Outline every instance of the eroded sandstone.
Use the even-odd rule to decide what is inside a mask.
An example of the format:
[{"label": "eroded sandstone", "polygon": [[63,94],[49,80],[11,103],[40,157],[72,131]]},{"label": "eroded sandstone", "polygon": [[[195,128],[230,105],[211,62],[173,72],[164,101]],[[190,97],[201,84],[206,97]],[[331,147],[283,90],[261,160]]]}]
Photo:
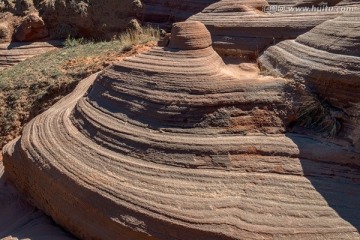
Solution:
[{"label": "eroded sandstone", "polygon": [[295,81],[276,77],[259,76],[249,65],[243,64],[241,68],[227,65],[211,47],[210,34],[200,22],[184,22],[175,25],[169,47],[157,47],[148,52],[128,58],[81,82],[75,91],[29,123],[25,128],[22,137],[8,144],[4,150],[4,164],[9,179],[39,207],[65,228],[81,238],[115,239],[120,236],[125,239],[213,239],[306,238],[353,239],[359,237],[359,175],[360,154],[347,144],[338,144],[316,137],[285,133],[292,110],[291,94],[297,94],[285,86]]}]

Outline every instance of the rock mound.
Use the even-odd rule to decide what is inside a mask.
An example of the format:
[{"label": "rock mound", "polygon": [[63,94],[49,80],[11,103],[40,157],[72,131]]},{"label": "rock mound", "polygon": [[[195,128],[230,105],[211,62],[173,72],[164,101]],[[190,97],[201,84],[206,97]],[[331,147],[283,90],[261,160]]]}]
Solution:
[{"label": "rock mound", "polygon": [[22,137],[7,145],[4,150],[4,163],[9,179],[57,222],[81,238],[104,239],[115,239],[120,236],[125,239],[248,239],[271,238],[354,238],[358,237],[360,196],[356,192],[359,186],[359,174],[358,170],[360,155],[350,148],[330,143],[323,143],[310,137],[284,133],[291,103],[284,92],[288,81],[280,78],[264,77],[227,66],[209,44],[210,35],[201,23],[192,22],[175,24],[169,48],[157,48],[115,64],[104,71],[81,82],[74,92],[28,124],[25,128]]},{"label": "rock mound", "polygon": [[[206,25],[212,35],[214,47],[219,53],[241,55],[256,58],[268,47],[284,40],[290,39],[294,39],[300,35],[305,33],[323,22],[337,17],[343,14],[343,12],[337,11],[291,11],[285,8],[280,11],[276,6],[280,6],[296,7],[296,1],[269,1],[259,0],[255,1],[243,0],[222,0],[210,5],[200,12],[190,17],[189,20],[200,21]],[[339,4],[345,4],[344,1],[335,1]],[[271,4],[271,8],[263,8]],[[274,12],[269,11],[274,8]],[[312,4],[316,5],[314,0]]]},{"label": "rock mound", "polygon": [[288,77],[294,78],[300,81],[305,81],[305,85],[326,101],[330,103],[334,109],[338,112],[337,117],[342,123],[342,129],[340,135],[349,140],[358,148],[360,147],[359,123],[360,83],[360,68],[359,64],[360,60],[360,33],[358,30],[360,27],[360,12],[353,12],[324,23],[316,27],[312,30],[300,36],[295,40],[285,41],[269,48],[260,58],[260,64],[266,69]]},{"label": "rock mound", "polygon": [[204,25],[199,22],[188,21],[188,22],[175,23],[173,26],[171,35],[173,39],[171,40],[170,44],[170,48],[182,50],[191,50],[202,49],[210,47],[212,43],[210,34],[206,28],[204,28]]},{"label": "rock mound", "polygon": [[45,25],[44,21],[36,14],[32,13],[24,18],[22,22],[15,32],[13,38],[15,41],[26,42],[30,42],[32,41],[46,38],[49,34],[47,27]]}]

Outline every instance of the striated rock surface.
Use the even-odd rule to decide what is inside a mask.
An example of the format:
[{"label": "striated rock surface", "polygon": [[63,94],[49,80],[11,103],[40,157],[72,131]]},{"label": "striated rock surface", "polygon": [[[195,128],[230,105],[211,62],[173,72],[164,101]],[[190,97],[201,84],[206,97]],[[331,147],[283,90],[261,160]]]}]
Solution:
[{"label": "striated rock surface", "polygon": [[[259,0],[255,1],[245,0],[221,0],[207,7],[201,12],[190,17],[190,20],[200,21],[206,25],[212,35],[215,49],[220,53],[250,56],[256,58],[264,50],[268,47],[286,39],[294,39],[300,35],[305,33],[323,22],[344,14],[344,12],[336,11],[300,12],[289,11],[267,12],[262,11],[268,2],[273,6],[281,5],[296,6],[296,2],[282,1],[265,1]],[[344,1],[336,1],[339,5]],[[313,0],[313,5],[317,6]],[[270,10],[271,8],[264,9]]]},{"label": "striated rock surface", "polygon": [[60,224],[80,238],[91,239],[162,239],[261,239],[280,238],[302,239],[306,238],[351,239],[359,238],[360,195],[356,193],[360,186],[360,155],[350,146],[295,134],[284,134],[286,125],[291,114],[291,92],[284,91],[291,80],[260,76],[246,63],[237,67],[226,65],[210,45],[210,35],[202,24],[194,22],[177,23],[173,29],[171,42],[168,48],[157,48],[113,65],[103,72],[82,81],[75,91],[26,126],[22,137],[8,144],[3,151],[7,177],[38,206]]},{"label": "striated rock surface", "polygon": [[[169,0],[94,0],[90,1],[74,0],[70,1],[60,0],[46,0],[42,1],[26,0],[12,0],[0,5],[0,20],[5,15],[12,15],[10,22],[16,28],[31,15],[36,14],[42,18],[52,39],[64,39],[69,36],[84,37],[99,39],[111,39],[125,29],[141,24],[153,24],[165,29],[170,30],[172,23],[185,20],[195,15],[200,15],[191,19],[203,21],[209,27],[216,43],[215,47],[233,51],[238,47],[243,47],[242,51],[259,51],[273,43],[273,37],[277,42],[284,39],[294,39],[300,34],[304,33],[325,20],[331,19],[339,15],[320,12],[305,15],[300,18],[293,16],[294,12],[283,15],[265,16],[261,14],[262,7],[268,5],[308,7],[317,6],[325,1],[314,0],[192,0],[173,1]],[[359,2],[355,0],[327,0],[328,6],[359,6]],[[260,33],[270,27],[273,34],[271,36],[265,35],[262,40]],[[258,48],[247,46],[245,42],[253,42],[257,42]],[[224,22],[222,26],[214,25],[214,21],[219,23]],[[249,21],[244,26],[244,21],[248,17]],[[0,41],[1,39],[1,30],[4,26],[0,26]],[[236,32],[229,30],[234,27]],[[251,12],[255,16],[248,16]],[[218,30],[224,27],[224,31]],[[12,35],[14,30],[10,29]],[[287,30],[282,31],[283,27]],[[46,34],[42,33],[40,37]]]},{"label": "striated rock surface", "polygon": [[14,65],[25,60],[25,59],[36,56],[55,49],[56,48],[62,46],[62,42],[58,41],[50,41],[48,42],[32,42],[34,43],[27,42],[23,43],[19,42],[6,43],[0,44],[0,71],[6,68]]},{"label": "striated rock surface", "polygon": [[307,86],[314,92],[331,105],[336,113],[336,117],[341,121],[342,125],[340,136],[348,139],[360,150],[360,131],[359,127],[360,99],[360,21],[360,12],[353,12],[324,23],[315,28],[307,33],[300,36],[295,40],[285,41],[269,48],[260,58],[260,63],[263,68],[278,74],[293,78],[299,81],[304,81]]},{"label": "striated rock surface", "polygon": [[75,239],[55,225],[52,220],[42,212],[31,205],[21,196],[19,194],[11,184],[5,180],[4,171],[1,159],[0,160],[0,239],[45,239],[66,240]]}]

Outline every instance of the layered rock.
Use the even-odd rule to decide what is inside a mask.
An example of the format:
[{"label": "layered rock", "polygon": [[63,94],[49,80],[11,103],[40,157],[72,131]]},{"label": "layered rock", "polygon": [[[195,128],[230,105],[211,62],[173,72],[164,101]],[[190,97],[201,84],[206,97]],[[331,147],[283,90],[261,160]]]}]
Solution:
[{"label": "layered rock", "polygon": [[[340,11],[311,11],[307,12],[284,10],[276,12],[264,12],[261,10],[270,10],[274,8],[263,8],[268,5],[267,1],[229,0],[223,0],[210,5],[201,12],[189,18],[191,20],[200,21],[204,23],[212,34],[215,49],[221,53],[251,56],[255,58],[264,50],[268,47],[286,39],[294,39],[298,36],[305,33],[323,22],[334,18],[345,13]],[[272,6],[279,10],[275,5],[286,5],[295,7],[298,4],[294,2],[268,1]],[[339,4],[343,1],[335,1]]]},{"label": "layered rock", "polygon": [[360,68],[359,64],[360,60],[360,33],[358,30],[360,27],[360,12],[352,12],[322,24],[307,33],[300,36],[295,40],[285,41],[271,47],[261,56],[260,61],[261,66],[269,71],[295,79],[299,81],[305,81],[305,85],[326,101],[329,102],[336,112],[336,117],[342,122],[341,137],[348,139],[358,148],[360,147],[359,123],[360,83]]},{"label": "layered rock", "polygon": [[124,239],[244,239],[274,238],[358,238],[360,197],[357,193],[360,177],[359,171],[360,155],[350,147],[295,134],[285,135],[284,130],[291,111],[290,92],[284,92],[290,80],[260,76],[247,65],[241,65],[242,68],[226,65],[211,46],[210,34],[201,23],[187,22],[174,25],[171,42],[168,48],[157,48],[115,64],[104,71],[81,82],[74,92],[25,126],[22,137],[4,147],[4,162],[8,178],[38,206],[64,227],[81,238],[104,239],[115,239],[120,236]]},{"label": "layered rock", "polygon": [[0,239],[43,239],[51,236],[51,239],[62,240],[66,240],[75,239],[67,233],[61,230],[59,227],[55,226],[52,220],[42,212],[31,205],[21,196],[19,194],[11,184],[5,180],[4,171],[1,159],[0,160]]},{"label": "layered rock", "polygon": [[[37,14],[43,19],[51,37],[55,39],[64,38],[69,36],[87,37],[99,39],[111,39],[124,29],[140,24],[154,24],[166,29],[170,29],[172,23],[185,20],[199,14],[191,20],[200,20],[214,30],[210,30],[216,42],[216,48],[233,49],[237,47],[244,47],[240,50],[255,52],[259,51],[273,43],[273,37],[278,41],[285,39],[292,39],[324,21],[335,17],[340,14],[315,13],[304,15],[299,18],[294,17],[294,12],[289,14],[273,16],[264,16],[259,11],[265,5],[302,6],[316,6],[324,1],[316,0],[252,0],[184,0],[180,1],[162,0],[122,0],[121,2],[112,0],[99,0],[87,1],[75,0],[71,1],[55,0],[51,1],[16,0],[0,6],[0,20],[4,11],[24,20],[27,15]],[[327,2],[329,6],[336,5],[340,6],[359,5],[357,0],[332,0]],[[273,34],[262,38],[260,32],[266,28],[271,28]],[[247,46],[245,42],[254,42],[258,42],[258,47]],[[223,22],[222,27],[213,23],[213,22]],[[242,23],[249,17],[248,26]],[[228,28],[235,28],[236,34]],[[255,16],[248,16],[251,12]],[[219,26],[225,30],[218,30]],[[19,27],[19,22],[14,25]],[[227,22],[232,22],[229,26]]]},{"label": "layered rock", "polygon": [[36,56],[55,49],[56,48],[62,46],[62,42],[58,41],[51,41],[47,42],[34,42],[32,43],[28,42],[24,43],[18,42],[6,43],[0,44],[0,70],[7,68],[25,60],[25,59]]}]

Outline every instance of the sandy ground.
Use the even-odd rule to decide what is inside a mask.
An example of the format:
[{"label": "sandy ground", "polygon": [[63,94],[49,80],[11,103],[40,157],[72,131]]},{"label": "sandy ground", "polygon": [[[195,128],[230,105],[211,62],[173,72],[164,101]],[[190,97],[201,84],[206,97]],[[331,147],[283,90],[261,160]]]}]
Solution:
[{"label": "sandy ground", "polygon": [[41,211],[37,209],[30,204],[22,197],[19,194],[11,184],[5,180],[2,161],[0,161],[0,239],[34,239],[38,240],[43,239],[76,239],[60,228],[47,216]]}]

